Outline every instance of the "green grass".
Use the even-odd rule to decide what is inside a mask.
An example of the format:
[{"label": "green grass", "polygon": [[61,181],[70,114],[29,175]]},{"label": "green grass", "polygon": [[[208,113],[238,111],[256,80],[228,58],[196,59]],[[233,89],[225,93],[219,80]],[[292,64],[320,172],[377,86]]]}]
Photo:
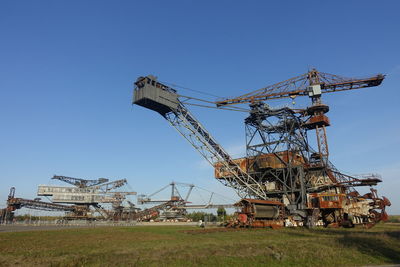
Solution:
[{"label": "green grass", "polygon": [[399,223],[400,223],[400,215],[390,215],[389,218],[388,222]]},{"label": "green grass", "polygon": [[194,266],[202,265],[215,266],[348,266],[375,265],[400,263],[400,224],[392,223],[390,224],[380,224],[368,230],[362,228],[350,229],[310,229],[299,228],[274,230],[268,229],[253,229],[237,231],[205,233],[200,234],[186,233],[185,230],[192,230],[198,228],[188,227],[163,226],[157,227],[103,227],[88,229],[71,229],[51,231],[43,231],[0,233],[0,266],[13,266],[17,265],[30,266]]}]

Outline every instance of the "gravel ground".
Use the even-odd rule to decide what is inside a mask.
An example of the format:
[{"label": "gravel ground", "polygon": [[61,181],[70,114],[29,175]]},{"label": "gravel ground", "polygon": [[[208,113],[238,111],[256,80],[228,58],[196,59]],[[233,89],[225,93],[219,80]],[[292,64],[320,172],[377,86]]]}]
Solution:
[{"label": "gravel ground", "polygon": [[[38,225],[32,224],[0,224],[0,232],[17,232],[22,231],[55,230],[75,228],[88,228],[116,226],[128,227],[133,226],[131,227],[138,226],[196,226],[199,224],[196,222],[148,222],[126,223],[104,223],[101,222],[97,223],[90,223],[92,224],[81,223],[59,224],[60,225],[52,224],[42,224]],[[213,226],[210,223],[209,226]]]},{"label": "gravel ground", "polygon": [[11,232],[28,231],[47,230],[57,230],[69,228],[84,228],[89,226],[75,226],[55,225],[37,225],[39,226],[33,225],[15,225],[11,224],[9,225],[0,225],[0,233],[3,232]]}]

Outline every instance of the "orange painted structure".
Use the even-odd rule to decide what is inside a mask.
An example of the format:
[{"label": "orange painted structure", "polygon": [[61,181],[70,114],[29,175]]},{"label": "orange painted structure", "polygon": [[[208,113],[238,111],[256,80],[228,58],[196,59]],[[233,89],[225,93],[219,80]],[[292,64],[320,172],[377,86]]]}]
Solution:
[{"label": "orange painted structure", "polygon": [[[284,168],[290,161],[293,166],[301,166],[305,164],[305,161],[301,154],[288,151],[278,152],[278,157],[274,154],[264,154],[257,157],[246,157],[235,159],[232,161],[237,164],[243,172],[252,173],[256,171],[255,166],[259,169],[267,169]],[[234,176],[229,169],[228,170],[222,162],[218,162],[214,165],[215,173],[215,178],[220,179],[224,179]]]}]

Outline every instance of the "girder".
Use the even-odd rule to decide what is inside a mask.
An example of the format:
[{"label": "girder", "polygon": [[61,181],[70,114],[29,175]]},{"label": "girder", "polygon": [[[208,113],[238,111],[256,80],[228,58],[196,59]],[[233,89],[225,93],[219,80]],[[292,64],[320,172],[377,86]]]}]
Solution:
[{"label": "girder", "polygon": [[222,165],[234,175],[231,177],[221,180],[221,182],[235,189],[240,197],[251,196],[263,199],[266,199],[265,189],[251,176],[240,169],[240,168],[233,160],[230,156],[217,142],[208,132],[189,112],[185,107],[181,106],[177,110],[166,114],[166,118],[169,122],[213,167],[217,163],[224,164]]},{"label": "girder", "polygon": [[318,84],[321,86],[321,93],[329,93],[333,92],[358,89],[380,85],[385,77],[385,75],[379,74],[371,77],[358,79],[356,78],[349,78],[327,73],[320,72],[315,69],[313,69],[306,73],[284,81],[250,92],[234,98],[221,100],[214,103],[218,106],[235,105],[237,104],[250,103],[275,99],[300,96],[310,96],[310,86]]},{"label": "girder", "polygon": [[83,188],[92,186],[108,182],[109,180],[105,178],[99,178],[94,180],[90,180],[86,179],[78,178],[63,176],[55,175],[51,178],[53,179],[62,181],[76,186],[80,188]]}]

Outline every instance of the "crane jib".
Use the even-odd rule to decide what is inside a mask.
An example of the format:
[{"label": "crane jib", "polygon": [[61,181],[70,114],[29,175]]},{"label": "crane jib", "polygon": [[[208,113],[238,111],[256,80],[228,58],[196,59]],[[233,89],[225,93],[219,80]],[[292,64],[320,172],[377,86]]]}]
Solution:
[{"label": "crane jib", "polygon": [[328,93],[365,88],[379,86],[385,78],[385,75],[381,74],[366,78],[346,78],[327,73],[320,72],[314,69],[307,73],[251,92],[234,98],[217,101],[214,103],[219,107],[229,105],[258,102],[259,101],[264,101],[291,97],[292,98],[299,96],[309,96],[309,90],[310,86],[318,84],[321,86],[321,94]]}]

